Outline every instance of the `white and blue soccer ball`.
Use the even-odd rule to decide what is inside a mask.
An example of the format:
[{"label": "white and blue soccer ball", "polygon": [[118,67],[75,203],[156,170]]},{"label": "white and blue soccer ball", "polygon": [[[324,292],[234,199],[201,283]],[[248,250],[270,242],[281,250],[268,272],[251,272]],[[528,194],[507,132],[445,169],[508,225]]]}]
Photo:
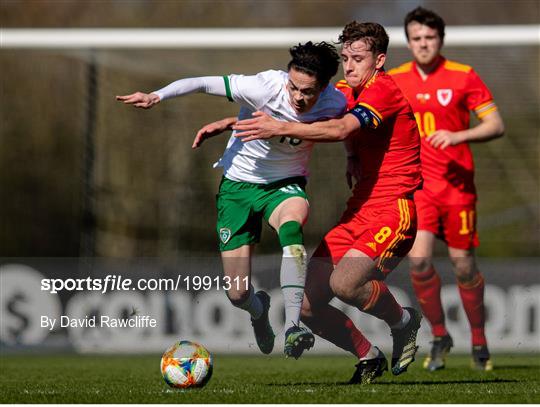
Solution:
[{"label": "white and blue soccer ball", "polygon": [[213,359],[209,351],[201,345],[190,341],[178,341],[169,348],[163,355],[161,359],[161,372],[164,379],[167,384],[172,387],[177,388],[202,387],[210,380],[213,368]]}]

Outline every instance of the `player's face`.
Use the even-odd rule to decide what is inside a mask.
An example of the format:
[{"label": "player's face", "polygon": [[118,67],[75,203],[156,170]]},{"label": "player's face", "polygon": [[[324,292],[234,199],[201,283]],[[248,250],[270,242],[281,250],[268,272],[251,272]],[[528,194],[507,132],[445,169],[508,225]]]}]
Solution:
[{"label": "player's face", "polygon": [[342,65],[345,80],[346,80],[349,86],[355,88],[364,86],[377,71],[383,67],[385,60],[385,54],[380,54],[374,55],[369,44],[368,44],[363,40],[358,40],[351,43],[345,43],[341,51]]},{"label": "player's face", "polygon": [[309,111],[316,103],[323,89],[320,86],[315,76],[308,75],[293,68],[288,71],[289,79],[286,87],[289,95],[289,101],[296,113],[304,113]]},{"label": "player's face", "polygon": [[437,30],[438,29],[428,27],[417,22],[412,22],[407,26],[408,38],[408,46],[411,51],[416,62],[420,65],[430,65],[438,58],[442,45],[442,41]]}]

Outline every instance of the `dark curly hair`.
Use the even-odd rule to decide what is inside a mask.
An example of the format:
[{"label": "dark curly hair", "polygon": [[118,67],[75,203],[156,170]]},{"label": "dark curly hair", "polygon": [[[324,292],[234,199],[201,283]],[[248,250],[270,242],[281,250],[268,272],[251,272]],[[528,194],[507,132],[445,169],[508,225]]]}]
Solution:
[{"label": "dark curly hair", "polygon": [[445,22],[439,15],[432,11],[419,6],[407,14],[405,18],[404,23],[405,33],[408,40],[409,38],[407,28],[410,23],[415,22],[429,27],[437,30],[442,41],[445,35]]},{"label": "dark curly hair", "polygon": [[364,40],[366,44],[370,47],[371,52],[375,55],[380,54],[386,54],[387,52],[389,42],[389,38],[383,26],[377,23],[369,22],[360,23],[356,21],[352,21],[345,26],[341,34],[338,38],[339,42],[344,45],[349,44],[359,40]]},{"label": "dark curly hair", "polygon": [[315,76],[319,84],[323,87],[327,85],[332,77],[337,73],[340,58],[335,47],[327,42],[314,43],[310,41],[304,44],[299,44],[290,48],[289,52],[292,58],[288,64],[287,69],[290,70],[291,68],[307,74],[311,76]]}]

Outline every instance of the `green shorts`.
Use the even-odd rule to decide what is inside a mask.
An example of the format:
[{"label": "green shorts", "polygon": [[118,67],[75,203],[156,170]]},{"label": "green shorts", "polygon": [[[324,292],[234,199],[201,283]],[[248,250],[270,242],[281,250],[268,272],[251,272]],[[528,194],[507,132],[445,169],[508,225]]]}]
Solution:
[{"label": "green shorts", "polygon": [[220,251],[226,251],[233,250],[242,246],[258,243],[260,239],[263,217],[267,222],[277,206],[287,199],[294,197],[300,197],[307,200],[305,189],[306,181],[305,177],[294,177],[285,179],[268,184],[259,184],[233,181],[223,177],[217,197],[217,231],[220,243]]}]

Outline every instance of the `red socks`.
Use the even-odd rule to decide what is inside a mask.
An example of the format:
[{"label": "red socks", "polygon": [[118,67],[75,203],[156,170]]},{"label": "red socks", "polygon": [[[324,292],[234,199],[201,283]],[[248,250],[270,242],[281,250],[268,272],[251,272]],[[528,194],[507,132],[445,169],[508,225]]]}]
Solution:
[{"label": "red socks", "polygon": [[485,313],[483,297],[484,297],[484,280],[481,274],[479,272],[474,279],[466,284],[458,283],[459,291],[465,311],[471,327],[472,337],[472,345],[475,346],[487,345],[484,326],[485,326]]},{"label": "red socks", "polygon": [[[443,336],[448,334],[445,325],[445,319],[441,299],[441,281],[432,266],[426,273],[411,273],[412,283],[419,303],[425,316],[431,324],[433,336]],[[464,284],[458,283],[459,292],[462,300],[463,306],[471,327],[472,337],[472,346],[487,345],[485,334],[485,314],[483,298],[484,290],[484,280],[480,272],[471,282]]]},{"label": "red socks", "polygon": [[428,271],[423,273],[411,273],[412,284],[417,298],[423,313],[431,325],[432,333],[435,336],[443,336],[448,334],[445,325],[445,319],[441,299],[441,282],[439,277],[432,266]]},{"label": "red socks", "polygon": [[377,280],[371,280],[372,288],[372,292],[370,297],[363,305],[361,309],[365,312],[385,321],[390,326],[397,324],[401,319],[403,311],[402,307],[397,302],[385,283]]},{"label": "red socks", "polygon": [[302,320],[314,333],[327,340],[339,347],[354,354],[359,358],[365,357],[372,345],[355,326],[353,322],[341,311],[330,305],[326,305],[311,317],[303,317]]}]

